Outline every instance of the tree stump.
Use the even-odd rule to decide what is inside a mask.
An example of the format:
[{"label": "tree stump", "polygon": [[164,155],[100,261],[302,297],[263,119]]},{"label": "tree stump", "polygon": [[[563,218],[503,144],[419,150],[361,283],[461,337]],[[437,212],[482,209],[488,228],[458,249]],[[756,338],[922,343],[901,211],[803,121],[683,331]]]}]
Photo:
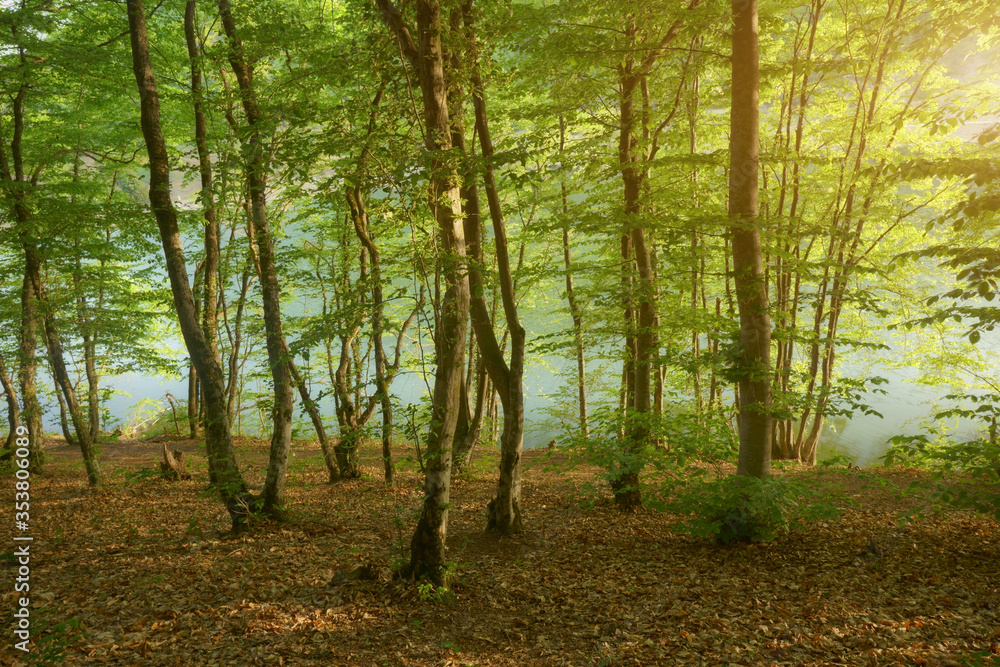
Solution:
[{"label": "tree stump", "polygon": [[169,451],[165,442],[163,445],[163,460],[160,464],[162,477],[172,481],[191,480],[191,475],[186,470],[185,465],[182,460],[183,452],[179,450]]}]

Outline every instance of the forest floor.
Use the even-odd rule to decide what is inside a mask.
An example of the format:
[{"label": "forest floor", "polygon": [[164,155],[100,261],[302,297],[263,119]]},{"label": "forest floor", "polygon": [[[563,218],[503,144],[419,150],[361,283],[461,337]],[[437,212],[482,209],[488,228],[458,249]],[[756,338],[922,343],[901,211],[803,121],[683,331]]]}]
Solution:
[{"label": "forest floor", "polygon": [[[955,512],[900,527],[895,520],[908,501],[891,492],[923,474],[912,470],[866,471],[828,470],[810,479],[853,500],[838,519],[816,524],[767,544],[722,547],[668,530],[676,516],[646,510],[625,516],[599,494],[594,504],[580,502],[597,469],[570,463],[567,452],[528,451],[524,455],[523,535],[506,539],[484,534],[485,507],[495,489],[496,452],[479,452],[477,463],[454,483],[448,539],[450,560],[458,565],[451,593],[391,580],[390,566],[405,551],[422,496],[421,478],[413,461],[402,461],[395,489],[383,484],[378,450],[363,450],[363,478],[330,485],[316,444],[296,443],[288,477],[289,522],[257,524],[244,534],[229,535],[229,516],[207,484],[203,454],[194,440],[169,443],[184,452],[193,481],[169,482],[157,476],[162,444],[134,441],[102,445],[102,462],[108,484],[99,494],[88,491],[78,449],[58,441],[49,442],[46,474],[31,478],[31,616],[35,642],[27,659],[4,638],[0,664],[191,665],[832,665],[990,665],[1000,634],[1000,534],[995,521]],[[240,440],[237,451],[250,483],[260,486],[266,466],[267,442]],[[1,563],[4,608],[15,608],[14,561],[8,552]],[[365,581],[342,576],[363,563],[374,566],[378,578]],[[0,482],[6,504],[13,498],[12,478]]]}]

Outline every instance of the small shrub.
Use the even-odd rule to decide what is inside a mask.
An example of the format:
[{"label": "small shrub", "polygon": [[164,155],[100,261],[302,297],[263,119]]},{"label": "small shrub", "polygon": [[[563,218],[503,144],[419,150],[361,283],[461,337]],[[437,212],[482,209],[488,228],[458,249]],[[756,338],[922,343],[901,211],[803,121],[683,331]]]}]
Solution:
[{"label": "small shrub", "polygon": [[818,465],[823,468],[847,468],[854,464],[854,459],[836,450],[832,455],[819,461]]},{"label": "small shrub", "polygon": [[190,536],[199,537],[203,535],[203,531],[199,525],[199,521],[197,515],[194,515],[188,518],[188,523],[187,534]]},{"label": "small shrub", "polygon": [[422,582],[417,584],[417,589],[422,601],[440,604],[452,605],[457,599],[457,595],[444,586],[436,586],[431,582]]},{"label": "small shrub", "polygon": [[66,659],[67,654],[72,647],[88,636],[82,629],[82,624],[75,618],[53,623],[47,610],[41,610],[34,615],[32,633],[33,651],[29,653],[28,662],[34,665],[62,665]]},{"label": "small shrub", "polygon": [[664,508],[687,516],[672,527],[678,532],[704,537],[711,537],[719,544],[729,544],[733,542],[766,542],[803,526],[808,521],[832,518],[838,513],[833,505],[816,497],[816,492],[801,483],[779,478],[755,478],[739,476],[730,476],[687,483],[675,492]]},{"label": "small shrub", "polygon": [[[948,395],[948,399],[965,401],[974,404],[975,408],[954,408],[940,412],[933,416],[937,423],[925,429],[927,434],[912,436],[898,435],[890,439],[890,449],[883,459],[884,466],[899,464],[932,470],[931,479],[914,481],[906,492],[913,494],[922,494],[929,506],[903,516],[904,521],[922,515],[928,510],[938,512],[946,508],[968,509],[1000,519],[1000,433],[997,426],[1000,421],[1000,394],[979,395]],[[952,417],[979,421],[981,431],[978,437],[964,441],[958,440],[944,422]]]},{"label": "small shrub", "polygon": [[129,486],[143,483],[151,479],[156,479],[161,476],[161,472],[155,468],[147,466],[145,466],[133,472],[127,471],[125,473],[125,482],[126,486]]}]

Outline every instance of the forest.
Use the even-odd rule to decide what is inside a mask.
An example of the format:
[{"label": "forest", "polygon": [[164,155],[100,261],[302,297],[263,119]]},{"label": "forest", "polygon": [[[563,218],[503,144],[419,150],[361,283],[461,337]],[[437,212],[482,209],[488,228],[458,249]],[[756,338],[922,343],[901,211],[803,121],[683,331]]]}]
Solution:
[{"label": "forest", "polygon": [[1000,336],[1000,12],[991,0],[258,0],[6,1],[0,4],[0,375],[4,399],[2,595],[11,616],[1,664],[408,665],[987,665],[1000,663],[1000,431]]}]

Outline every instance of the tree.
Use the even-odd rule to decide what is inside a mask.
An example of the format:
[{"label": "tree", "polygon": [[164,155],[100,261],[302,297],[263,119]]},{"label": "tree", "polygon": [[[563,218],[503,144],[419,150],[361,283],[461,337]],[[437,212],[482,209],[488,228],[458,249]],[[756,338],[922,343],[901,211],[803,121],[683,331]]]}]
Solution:
[{"label": "tree", "polygon": [[224,378],[218,354],[213,352],[200,326],[194,306],[176,214],[171,198],[169,161],[161,126],[159,97],[150,59],[145,10],[142,0],[128,0],[127,7],[133,68],[140,99],[141,127],[149,162],[150,177],[149,200],[159,231],[176,312],[187,349],[204,387],[206,415],[205,434],[210,469],[223,499],[228,504],[245,494],[246,486],[236,461],[230,429]]},{"label": "tree", "polygon": [[[638,88],[648,85],[647,80],[653,67],[674,41],[684,23],[684,18],[675,19],[658,42],[651,46],[639,46],[640,29],[634,14],[627,21],[628,48],[618,71],[620,92],[618,157],[624,196],[624,227],[621,238],[622,258],[628,268],[623,276],[626,341],[625,373],[629,431],[625,447],[626,453],[622,469],[612,481],[616,502],[622,509],[633,510],[642,504],[638,485],[643,451],[653,431],[652,372],[658,346],[656,297],[657,287],[653,261],[652,234],[641,221],[641,196],[649,171],[648,163],[657,153],[658,133],[672,120],[680,101],[675,100],[673,109],[653,134],[648,127],[648,109],[640,122],[635,113],[635,98]],[[700,0],[692,0],[687,7],[690,12],[700,4]],[[637,128],[641,121],[643,145],[640,145]],[[632,261],[637,275],[631,275]]]},{"label": "tree", "polygon": [[412,539],[410,561],[400,574],[416,578],[427,576],[438,585],[445,585],[445,543],[450,496],[451,458],[461,392],[469,308],[469,285],[464,269],[466,250],[458,188],[459,179],[447,156],[452,147],[445,67],[441,41],[443,29],[440,4],[435,0],[416,0],[416,43],[397,9],[387,0],[378,0],[377,4],[387,25],[396,37],[420,85],[423,111],[425,143],[430,155],[430,205],[434,213],[442,246],[441,262],[446,287],[435,337],[436,366],[430,430],[425,451],[425,497],[421,516]]},{"label": "tree", "polygon": [[732,95],[730,126],[729,208],[730,212],[734,278],[740,317],[740,336],[739,423],[740,443],[738,473],[755,477],[769,475],[772,420],[771,412],[770,359],[771,329],[758,221],[759,121],[759,60],[757,0],[733,0]]},{"label": "tree", "polygon": [[263,511],[278,516],[284,503],[284,489],[292,428],[293,388],[287,358],[287,347],[282,326],[280,290],[274,253],[274,244],[267,213],[266,191],[269,167],[264,142],[263,120],[257,101],[252,72],[244,56],[243,44],[238,35],[228,0],[218,0],[219,14],[229,45],[229,59],[239,86],[240,96],[248,127],[248,135],[244,143],[251,208],[251,225],[254,235],[250,245],[255,249],[256,264],[262,289],[268,360],[272,376],[274,396],[272,437],[267,475],[262,493]]},{"label": "tree", "polygon": [[[483,259],[477,170],[467,168],[462,193],[464,204],[464,225],[470,259],[469,276],[471,295],[471,319],[484,366],[499,395],[504,417],[501,445],[500,473],[497,494],[487,507],[487,530],[509,535],[523,531],[520,507],[520,461],[523,443],[524,425],[523,379],[525,346],[525,331],[518,317],[515,290],[508,250],[507,234],[492,162],[496,158],[487,116],[485,91],[479,67],[475,22],[471,0],[467,0],[452,20],[453,32],[458,32],[458,16],[462,18],[471,59],[471,80],[476,133],[479,138],[482,155],[486,162],[483,176],[492,223],[504,317],[511,341],[511,357],[508,365],[497,339],[485,297],[482,271]],[[452,125],[453,144],[461,151],[466,152],[462,114],[455,112]],[[462,88],[453,82],[452,88],[455,110],[461,110]],[[462,69],[456,61],[451,75],[455,78]]]}]

